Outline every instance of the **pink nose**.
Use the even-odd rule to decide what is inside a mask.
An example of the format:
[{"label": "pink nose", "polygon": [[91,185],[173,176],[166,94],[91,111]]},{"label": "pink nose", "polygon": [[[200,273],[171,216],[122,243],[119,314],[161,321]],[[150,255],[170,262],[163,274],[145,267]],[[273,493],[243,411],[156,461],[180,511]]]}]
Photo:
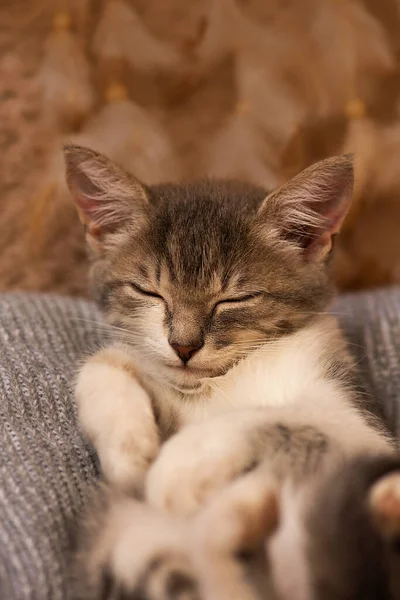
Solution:
[{"label": "pink nose", "polygon": [[196,345],[184,346],[177,343],[170,343],[171,346],[180,359],[186,364],[201,347],[201,345]]}]

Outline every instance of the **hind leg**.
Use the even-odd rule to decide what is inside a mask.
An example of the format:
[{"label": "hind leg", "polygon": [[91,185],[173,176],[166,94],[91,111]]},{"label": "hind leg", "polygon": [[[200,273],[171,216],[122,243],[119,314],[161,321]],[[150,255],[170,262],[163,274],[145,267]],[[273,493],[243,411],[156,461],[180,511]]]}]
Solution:
[{"label": "hind leg", "polygon": [[273,599],[266,580],[265,540],[275,526],[277,517],[275,492],[262,476],[252,472],[218,494],[213,501],[194,518],[187,520],[173,518],[129,497],[104,489],[98,495],[89,512],[83,537],[83,548],[79,558],[80,580],[86,582],[86,589],[82,596],[85,600],[247,600]]},{"label": "hind leg", "polygon": [[85,591],[82,596],[88,600],[200,600],[197,583],[185,544],[186,524],[161,514],[157,511],[130,497],[121,495],[103,487],[98,493],[96,500],[89,509],[82,540],[82,550],[78,560],[79,580],[84,582]]},{"label": "hind leg", "polygon": [[258,469],[225,488],[195,518],[193,528],[192,561],[198,576],[204,596],[208,600],[250,600],[265,599],[272,600],[276,598],[270,577],[266,557],[266,545],[268,537],[273,533],[278,524],[279,516],[279,502],[277,484],[269,478],[264,469]]}]

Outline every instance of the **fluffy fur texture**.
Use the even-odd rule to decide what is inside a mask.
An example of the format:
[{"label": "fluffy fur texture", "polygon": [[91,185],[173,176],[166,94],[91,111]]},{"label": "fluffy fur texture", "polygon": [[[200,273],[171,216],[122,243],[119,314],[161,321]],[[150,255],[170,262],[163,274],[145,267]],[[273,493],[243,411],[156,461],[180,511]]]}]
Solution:
[{"label": "fluffy fur texture", "polygon": [[[216,503],[225,501],[225,511],[236,504],[235,488],[230,496],[230,483],[250,472],[262,488],[273,479],[276,489],[304,489],[303,482],[325,473],[327,464],[348,461],[363,452],[390,455],[394,448],[382,424],[372,413],[373,405],[355,384],[355,367],[333,318],[325,312],[332,295],[329,260],[333,237],[338,231],[351,201],[353,177],[351,157],[332,158],[311,167],[274,192],[236,182],[202,182],[195,184],[145,186],[104,157],[86,148],[66,147],[67,179],[77,204],[93,259],[92,287],[108,318],[112,339],[109,346],[87,360],[78,377],[76,395],[82,426],[98,452],[104,475],[114,490],[143,495],[151,507],[122,500],[134,529],[135,511],[148,511],[180,520],[192,516],[191,527]],[[307,599],[311,589],[319,589],[311,575],[305,545],[308,534],[301,493],[281,493],[282,511],[270,566],[256,569],[251,590],[238,585],[227,598],[250,598],[259,584],[283,598]],[[128,568],[133,560],[117,547],[130,548],[137,533],[129,534],[128,520],[117,531],[124,508],[109,512],[109,534],[94,544],[91,555],[97,568],[108,561],[95,559],[105,543],[108,558],[115,551],[123,562],[107,563],[114,581],[124,581],[129,571],[129,590],[143,580],[143,571]],[[287,587],[284,576],[272,584],[258,581],[258,574],[290,568],[286,557],[291,555],[299,569],[290,580],[300,584]],[[219,556],[222,572],[244,572],[231,552],[241,551],[239,533],[229,552]],[[141,592],[144,598],[198,598],[197,585],[171,596],[161,584],[160,592]],[[207,587],[213,576],[192,576],[206,586],[200,597],[222,599],[223,593]],[[151,566],[143,549],[135,559]],[[225,538],[209,530],[213,545]],[[157,551],[157,536],[146,533]],[[255,562],[267,561],[263,549]],[[288,531],[295,542],[290,553]],[[225,527],[234,527],[234,518]]]},{"label": "fluffy fur texture", "polygon": [[150,600],[290,600],[346,600],[377,599],[397,600],[400,596],[399,566],[400,512],[400,462],[390,454],[377,455],[365,453],[348,460],[331,456],[317,474],[307,474],[303,482],[295,484],[287,479],[283,483],[271,477],[269,461],[227,486],[191,520],[171,516],[134,499],[106,489],[95,496],[83,534],[84,543],[80,557],[80,572],[87,585],[82,597],[86,599],[105,598],[115,600],[134,598]]}]

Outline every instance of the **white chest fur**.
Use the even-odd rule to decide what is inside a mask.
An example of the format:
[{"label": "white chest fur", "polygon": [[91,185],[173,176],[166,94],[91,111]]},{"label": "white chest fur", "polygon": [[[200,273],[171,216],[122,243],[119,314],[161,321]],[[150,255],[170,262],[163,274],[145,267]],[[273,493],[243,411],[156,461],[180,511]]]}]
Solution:
[{"label": "white chest fur", "polygon": [[204,381],[204,394],[183,396],[165,388],[155,393],[159,398],[161,411],[165,414],[170,408],[179,413],[180,423],[187,423],[204,419],[223,412],[250,406],[265,406],[278,407],[303,401],[313,396],[338,396],[338,386],[324,377],[324,366],[327,362],[329,354],[329,345],[336,347],[337,339],[341,342],[334,320],[325,318],[310,326],[254,352],[228,372],[225,376]]}]

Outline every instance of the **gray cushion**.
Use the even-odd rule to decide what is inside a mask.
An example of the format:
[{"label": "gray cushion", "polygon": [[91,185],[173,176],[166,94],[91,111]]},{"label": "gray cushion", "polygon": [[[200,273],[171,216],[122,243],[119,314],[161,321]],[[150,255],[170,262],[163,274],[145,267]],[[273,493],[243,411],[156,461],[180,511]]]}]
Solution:
[{"label": "gray cushion", "polygon": [[[0,301],[0,597],[9,600],[56,600],[67,598],[68,565],[73,545],[73,527],[83,506],[89,485],[97,475],[96,458],[78,431],[72,393],[74,373],[79,359],[99,346],[102,340],[101,329],[94,323],[101,317],[90,302],[39,295],[2,295]],[[382,403],[386,415],[399,433],[400,422],[397,399],[400,391],[400,365],[398,353],[400,346],[400,290],[393,290],[343,297],[333,306],[349,334],[353,349],[367,375],[371,390]]]},{"label": "gray cushion", "polygon": [[400,288],[393,288],[369,293],[343,295],[336,301],[331,311],[337,315],[347,335],[351,351],[358,359],[358,365],[364,377],[369,391],[380,406],[388,424],[396,435],[400,436]]}]

